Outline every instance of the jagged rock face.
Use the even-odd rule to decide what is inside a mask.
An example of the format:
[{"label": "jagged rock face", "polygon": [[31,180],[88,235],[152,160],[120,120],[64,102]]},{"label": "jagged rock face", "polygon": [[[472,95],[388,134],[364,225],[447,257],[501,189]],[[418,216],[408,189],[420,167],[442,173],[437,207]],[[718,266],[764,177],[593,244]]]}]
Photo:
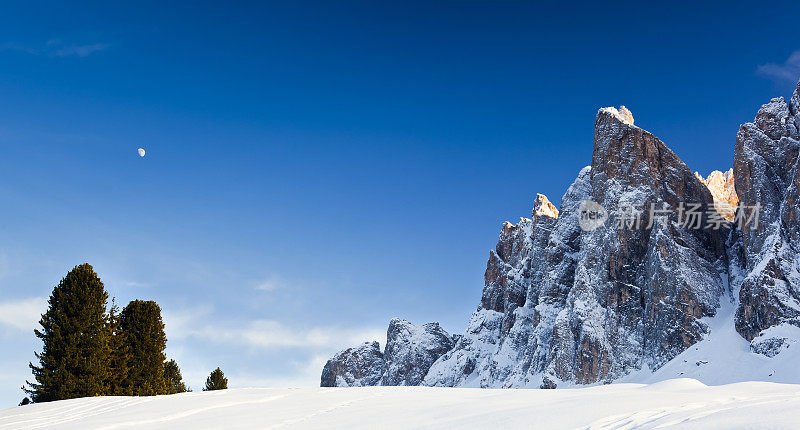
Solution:
[{"label": "jagged rock face", "polygon": [[445,353],[453,348],[453,338],[435,322],[417,326],[405,320],[395,318],[391,320],[387,334],[387,342],[384,357],[386,363],[380,384],[390,386],[409,386],[420,385],[432,364]]},{"label": "jagged rock face", "polygon": [[530,240],[532,224],[530,219],[522,218],[516,226],[508,222],[503,224],[499,240],[495,250],[490,251],[485,276],[485,287],[483,291],[481,302],[482,307],[499,312],[505,312],[507,309],[523,305],[530,277],[528,261],[532,245]]},{"label": "jagged rock face", "polygon": [[367,342],[356,348],[350,348],[339,352],[327,362],[323,369],[321,380],[321,387],[352,387],[382,385],[393,386],[409,386],[420,385],[432,364],[441,356],[452,348],[461,336],[451,336],[436,323],[429,323],[419,326],[413,324],[408,321],[395,318],[390,321],[387,333],[387,342],[385,350],[381,352],[378,342]]},{"label": "jagged rock face", "polygon": [[[709,330],[703,318],[713,316],[726,293],[739,294],[735,320],[736,330],[751,343],[751,351],[772,357],[800,340],[800,116],[800,84],[789,103],[779,97],[761,108],[754,122],[742,125],[737,136],[733,169],[725,173],[714,171],[705,179],[693,172],[654,135],[633,125],[633,116],[626,108],[602,108],[596,116],[592,165],[582,169],[556,209],[542,194],[537,196],[531,218],[503,224],[496,248],[490,252],[481,300],[463,335],[451,337],[436,325],[414,326],[403,320],[392,320],[384,359],[373,364],[382,368],[379,382],[372,373],[369,381],[391,385],[408,385],[553,388],[559,386],[613,381],[637,369],[657,369],[701,339]],[[582,230],[579,216],[590,200],[613,216],[600,228]],[[738,201],[743,206],[761,205],[757,227],[750,223],[732,227],[724,219],[738,221],[745,213],[729,211]],[[641,205],[643,211],[635,228],[620,228],[615,222],[627,204]],[[699,228],[679,222],[680,209],[696,204],[700,213]],[[647,211],[652,204],[665,212],[655,217]],[[712,229],[707,222],[715,219],[723,224]],[[347,373],[333,368],[328,373]]]},{"label": "jagged rock face", "polygon": [[[562,221],[562,213],[555,208],[544,195],[537,194],[531,219],[523,219],[515,226],[505,223],[502,230],[496,251],[492,251],[487,265],[486,282],[480,308],[473,314],[466,332],[459,340],[453,350],[444,355],[431,369],[425,379],[425,384],[444,386],[469,385],[489,386],[495,381],[507,379],[502,374],[509,374],[511,369],[501,367],[497,360],[499,354],[509,354],[509,359],[502,362],[509,365],[515,364],[528,367],[530,360],[524,349],[532,330],[526,330],[521,327],[531,328],[532,313],[524,304],[530,301],[531,290],[539,284],[533,281],[543,276],[543,263],[551,249],[562,249],[562,244],[548,244],[551,233]],[[506,348],[502,351],[497,350],[509,344],[503,340],[513,338],[519,348]],[[516,288],[513,296],[505,294],[510,284]],[[574,223],[577,229],[577,218],[566,218],[566,223]],[[485,300],[489,298],[508,296],[508,300]],[[509,246],[509,243],[518,243],[518,246]],[[562,203],[562,209],[569,206]],[[588,179],[588,170],[584,177]]]},{"label": "jagged rock face", "polygon": [[[583,169],[564,197],[557,218],[541,216],[512,225],[504,225],[496,251],[490,254],[482,304],[472,317],[466,333],[452,350],[433,365],[424,382],[429,385],[474,385],[487,387],[552,386],[556,379],[584,383],[613,380],[645,365],[655,369],[700,339],[708,329],[699,319],[714,314],[725,286],[718,269],[725,270],[727,230],[692,230],[678,226],[675,211],[680,203],[699,203],[704,214],[715,202],[709,190],[675,154],[651,134],[635,126],[629,110],[605,108],[599,111],[596,122],[595,147],[591,168]],[[614,213],[622,200],[646,206],[650,203],[667,204],[674,211],[666,221],[655,220],[649,228],[647,212],[641,218],[642,228],[622,231],[610,224],[589,232],[580,230],[578,220],[579,204],[590,198]],[[524,303],[520,298],[522,288],[526,288]]]},{"label": "jagged rock face", "polygon": [[521,218],[517,226],[507,222],[503,224],[499,240],[495,250],[491,251],[485,274],[485,283],[481,303],[481,308],[498,312],[504,315],[502,326],[505,332],[513,326],[515,317],[514,310],[525,304],[529,290],[541,257],[543,257],[549,235],[560,213],[544,195],[537,193],[531,219]]},{"label": "jagged rock face", "polygon": [[[745,206],[760,205],[757,228],[750,223],[742,227],[733,246],[739,246],[743,256],[741,266],[732,269],[744,271],[739,290],[739,305],[736,315],[736,329],[746,340],[752,341],[768,328],[784,323],[800,326],[800,245],[798,214],[800,182],[800,170],[797,165],[800,141],[800,84],[789,104],[782,98],[773,99],[759,110],[754,122],[742,125],[737,135],[734,163],[735,185],[741,204]],[[761,345],[768,345],[768,341],[761,339]]]},{"label": "jagged rock face", "polygon": [[[572,330],[580,356],[571,369],[556,369],[556,375],[565,379],[571,372],[579,382],[613,379],[645,364],[654,370],[700,339],[707,329],[700,319],[714,314],[724,287],[718,268],[724,270],[726,255],[724,241],[728,230],[698,229],[680,227],[677,217],[680,205],[698,204],[705,218],[713,207],[713,198],[709,190],[673,152],[649,132],[618,120],[613,115],[601,110],[596,120],[591,182],[593,199],[613,213],[621,212],[621,202],[644,203],[644,207],[670,208],[668,218],[651,220],[649,212],[642,213],[640,229],[600,228],[582,236],[583,253],[571,294]],[[593,315],[602,308],[605,320],[599,326]]]},{"label": "jagged rock face", "polygon": [[325,363],[322,373],[320,387],[353,387],[377,385],[381,378],[384,367],[384,359],[378,342],[366,342],[360,346],[341,351]]},{"label": "jagged rock face", "polygon": [[784,99],[780,97],[761,107],[754,122],[743,124],[737,134],[734,158],[734,171],[736,191],[742,204],[747,205],[761,204],[761,209],[758,228],[752,229],[749,225],[742,229],[742,242],[749,254],[762,248],[767,237],[772,234],[770,229],[778,218],[781,204],[792,179],[792,174],[798,153],[798,135],[797,120],[790,110]]}]

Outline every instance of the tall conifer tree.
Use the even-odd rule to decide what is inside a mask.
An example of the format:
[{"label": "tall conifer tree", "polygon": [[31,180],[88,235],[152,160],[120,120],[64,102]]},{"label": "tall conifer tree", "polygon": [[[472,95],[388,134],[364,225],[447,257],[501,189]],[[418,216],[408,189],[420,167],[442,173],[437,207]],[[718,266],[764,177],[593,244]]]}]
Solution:
[{"label": "tall conifer tree", "polygon": [[140,396],[166,394],[167,388],[164,373],[166,338],[160,307],[153,301],[134,300],[127,305],[120,314],[119,331],[130,355],[130,359],[127,374],[122,384],[126,394]]},{"label": "tall conifer tree", "polygon": [[109,339],[107,307],[108,296],[102,282],[89,264],[83,264],[73,268],[54,289],[48,301],[49,306],[39,323],[42,328],[33,331],[43,342],[42,353],[36,353],[39,365],[29,364],[36,382],[27,382],[27,387],[23,387],[34,403],[106,394],[106,382],[109,377]]}]

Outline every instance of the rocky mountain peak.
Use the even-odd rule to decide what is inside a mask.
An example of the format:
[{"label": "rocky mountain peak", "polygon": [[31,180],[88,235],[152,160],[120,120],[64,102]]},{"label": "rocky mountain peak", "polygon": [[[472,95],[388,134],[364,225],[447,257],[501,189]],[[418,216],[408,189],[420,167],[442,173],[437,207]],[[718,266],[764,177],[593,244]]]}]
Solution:
[{"label": "rocky mountain peak", "polygon": [[628,125],[634,125],[634,119],[631,111],[623,105],[618,108],[613,107],[609,107],[603,108],[599,111],[608,113],[612,115],[620,121]]},{"label": "rocky mountain peak", "polygon": [[540,216],[547,216],[551,218],[558,218],[559,212],[557,208],[551,203],[545,195],[537,193],[536,198],[534,202],[534,206],[532,215],[535,219]]},{"label": "rocky mountain peak", "polygon": [[[632,374],[653,374],[671,369],[683,352],[700,349],[721,320],[750,343],[752,352],[774,358],[796,341],[789,335],[800,328],[800,113],[800,84],[789,102],[777,97],[760,108],[753,122],[742,124],[737,135],[733,168],[726,172],[714,171],[705,178],[693,171],[657,137],[633,124],[633,116],[626,107],[600,109],[596,116],[591,166],[582,169],[561,200],[558,209],[541,193],[535,198],[532,218],[503,224],[496,247],[489,252],[481,300],[463,335],[452,338],[436,324],[416,326],[404,320],[391,320],[385,352],[370,345],[340,352],[326,366],[322,382],[357,385],[367,381],[388,385],[408,385],[553,388],[567,385],[611,382]],[[739,202],[745,206],[761,205],[758,225],[727,223],[709,224],[720,215],[735,222],[743,212],[733,211]],[[589,229],[579,221],[589,199],[610,216]],[[632,224],[619,223],[625,205],[640,207]],[[701,215],[692,226],[678,215],[689,204]],[[358,367],[370,364],[381,371],[378,383],[374,373]],[[666,212],[656,216],[651,207]]]},{"label": "rocky mountain peak", "polygon": [[415,325],[406,320],[395,318],[390,321],[387,333],[387,343],[384,355],[386,365],[380,385],[420,385],[431,365],[442,355],[453,348],[453,338],[435,322],[425,324],[421,326]]},{"label": "rocky mountain peak", "polygon": [[324,366],[321,377],[321,387],[349,386],[373,386],[379,384],[384,368],[383,354],[380,350],[378,342],[366,342],[359,346],[343,350],[334,355]]},{"label": "rocky mountain peak", "polygon": [[345,349],[334,355],[324,366],[321,378],[321,387],[352,387],[382,385],[389,386],[403,386],[420,385],[432,364],[442,355],[453,347],[455,340],[435,322],[420,325],[416,325],[404,319],[395,318],[390,321],[387,333],[387,341],[385,349],[382,353],[377,342],[366,342],[358,347]]},{"label": "rocky mountain peak", "polygon": [[711,193],[714,200],[714,206],[717,212],[730,221],[734,220],[735,213],[739,200],[735,188],[733,168],[725,172],[715,170],[710,173],[707,178],[703,178],[697,171],[694,175],[708,188]]},{"label": "rocky mountain peak", "polygon": [[[734,159],[735,188],[742,205],[758,212],[758,223],[744,225],[737,233],[736,240],[732,245],[742,256],[732,268],[731,273],[742,272],[741,276],[732,277],[735,287],[739,287],[739,305],[736,312],[736,329],[747,341],[753,341],[770,328],[784,324],[800,326],[800,250],[800,221],[796,215],[800,206],[800,170],[798,166],[800,147],[800,132],[798,128],[800,117],[800,83],[788,105],[783,97],[775,98],[760,108],[753,122],[742,125],[738,131]],[[781,340],[759,338],[759,344],[781,345]]]}]

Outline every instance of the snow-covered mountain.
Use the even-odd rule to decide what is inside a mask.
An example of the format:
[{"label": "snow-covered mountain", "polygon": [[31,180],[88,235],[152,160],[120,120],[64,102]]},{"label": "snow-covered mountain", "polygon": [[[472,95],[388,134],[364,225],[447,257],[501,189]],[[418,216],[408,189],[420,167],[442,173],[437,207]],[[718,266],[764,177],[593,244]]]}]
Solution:
[{"label": "snow-covered mountain", "polygon": [[[391,322],[385,353],[376,344],[342,351],[326,363],[322,386],[405,385],[550,388],[617,381],[648,381],[690,376],[715,384],[745,380],[800,382],[793,346],[800,341],[800,159],[800,83],[789,103],[779,97],[762,106],[753,122],[741,126],[736,139],[733,170],[712,173],[705,179],[694,172],[658,138],[635,125],[632,113],[624,107],[599,109],[595,122],[594,147],[591,165],[581,170],[556,209],[544,195],[537,195],[531,218],[503,224],[497,246],[490,253],[481,300],[463,335],[452,337],[432,323],[418,328],[403,320],[404,336],[397,336],[398,319]],[[587,207],[597,209],[604,223],[584,224]]]}]

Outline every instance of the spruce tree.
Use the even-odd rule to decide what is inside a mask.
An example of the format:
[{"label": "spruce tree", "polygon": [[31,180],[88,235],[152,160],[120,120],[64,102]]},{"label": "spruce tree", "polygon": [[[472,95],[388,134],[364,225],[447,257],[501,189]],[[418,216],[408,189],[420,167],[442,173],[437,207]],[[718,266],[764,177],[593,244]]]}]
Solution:
[{"label": "spruce tree", "polygon": [[161,310],[157,303],[151,301],[133,300],[120,313],[119,330],[130,358],[126,376],[122,383],[125,394],[142,396],[163,394],[167,393],[167,386],[164,377],[165,348],[167,339],[164,331],[164,325],[161,315]]},{"label": "spruce tree", "polygon": [[182,376],[178,365],[174,358],[164,363],[164,377],[166,385],[166,393],[169,394],[183,393],[188,391],[186,386],[182,379]]},{"label": "spruce tree", "polygon": [[130,349],[120,329],[120,313],[114,300],[112,298],[112,305],[109,313],[107,330],[110,336],[108,344],[109,356],[109,366],[108,377],[105,384],[107,395],[124,395],[128,394],[125,384],[128,375],[129,367],[131,362]]},{"label": "spruce tree", "polygon": [[212,371],[207,380],[203,391],[210,391],[227,389],[228,380],[224,376],[224,374],[219,367]]},{"label": "spruce tree", "polygon": [[38,366],[30,364],[36,383],[26,381],[27,387],[23,387],[34,403],[106,394],[105,383],[108,379],[109,359],[107,319],[106,308],[108,296],[102,282],[89,264],[83,264],[73,268],[54,289],[48,301],[49,307],[40,320],[41,329],[34,330],[35,335],[43,341],[42,353],[35,353],[39,362]]}]

